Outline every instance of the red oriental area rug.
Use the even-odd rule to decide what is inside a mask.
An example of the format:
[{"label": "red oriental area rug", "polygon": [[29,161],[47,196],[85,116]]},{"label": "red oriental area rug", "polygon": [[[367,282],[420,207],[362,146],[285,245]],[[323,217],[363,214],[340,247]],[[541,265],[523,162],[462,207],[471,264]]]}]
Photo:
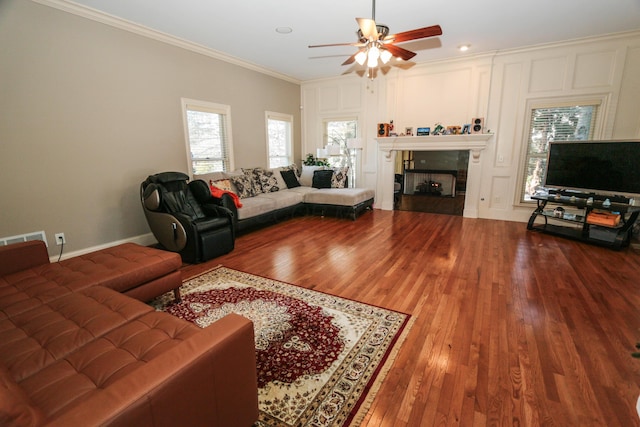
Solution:
[{"label": "red oriental area rug", "polygon": [[358,425],[364,416],[408,329],[409,315],[373,306],[230,269],[221,266],[185,282],[182,288],[183,302],[173,305],[171,292],[152,302],[155,307],[204,327],[232,312],[248,317],[254,324],[258,380],[260,418],[255,427],[280,426],[339,426]]}]

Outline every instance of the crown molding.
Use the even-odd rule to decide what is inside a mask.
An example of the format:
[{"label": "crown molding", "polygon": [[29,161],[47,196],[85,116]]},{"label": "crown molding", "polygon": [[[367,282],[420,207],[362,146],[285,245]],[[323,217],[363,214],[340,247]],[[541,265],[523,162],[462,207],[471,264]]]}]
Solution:
[{"label": "crown molding", "polygon": [[239,66],[254,71],[276,78],[297,84],[301,84],[300,80],[291,77],[262,67],[216,50],[150,28],[103,12],[95,9],[66,0],[32,0],[33,2],[56,9],[126,31],[206,56]]}]

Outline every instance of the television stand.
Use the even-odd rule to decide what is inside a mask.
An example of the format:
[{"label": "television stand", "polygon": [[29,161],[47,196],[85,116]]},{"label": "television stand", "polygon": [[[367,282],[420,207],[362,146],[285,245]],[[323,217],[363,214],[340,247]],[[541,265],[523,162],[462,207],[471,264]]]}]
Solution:
[{"label": "television stand", "polygon": [[[629,205],[629,199],[622,197],[612,197],[608,199],[604,196],[592,194],[559,192],[554,194],[531,196],[537,203],[537,208],[533,211],[526,229],[560,236],[607,247],[618,250],[629,245],[632,234],[632,230],[640,212],[640,207]],[[542,223],[534,224],[538,218],[544,219]]]}]

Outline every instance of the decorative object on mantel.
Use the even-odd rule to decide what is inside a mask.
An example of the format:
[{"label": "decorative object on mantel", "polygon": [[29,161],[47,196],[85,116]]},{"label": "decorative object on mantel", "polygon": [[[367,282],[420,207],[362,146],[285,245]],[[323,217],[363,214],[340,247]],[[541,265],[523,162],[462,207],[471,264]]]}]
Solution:
[{"label": "decorative object on mantel", "polygon": [[315,291],[219,266],[187,281],[182,285],[183,299],[182,303],[172,304],[172,295],[164,295],[151,303],[155,308],[191,322],[203,328],[229,313],[236,313],[251,319],[254,325],[258,380],[259,420],[255,427],[355,426],[360,424],[410,328],[410,315]]},{"label": "decorative object on mantel", "polygon": [[436,124],[433,131],[433,135],[439,135],[443,132],[444,128],[440,123],[436,123]]},{"label": "decorative object on mantel", "polygon": [[[435,25],[390,35],[388,26],[375,23],[375,0],[372,0],[372,19],[362,18],[356,18],[359,28],[357,34],[359,39],[357,43],[340,43],[316,45],[309,45],[309,48],[336,46],[355,46],[359,48],[358,52],[349,57],[342,65],[349,65],[355,62],[361,66],[367,65],[366,74],[371,80],[375,78],[379,69],[385,73],[383,67],[387,64],[394,65],[388,61],[395,57],[397,61],[406,61],[414,57],[416,53],[397,46],[394,44],[442,35],[442,30],[439,25]],[[364,70],[360,70],[360,75],[364,75]]]},{"label": "decorative object on mantel", "polygon": [[471,132],[474,133],[483,133],[484,131],[484,118],[473,118],[472,121],[471,126],[472,124]]}]

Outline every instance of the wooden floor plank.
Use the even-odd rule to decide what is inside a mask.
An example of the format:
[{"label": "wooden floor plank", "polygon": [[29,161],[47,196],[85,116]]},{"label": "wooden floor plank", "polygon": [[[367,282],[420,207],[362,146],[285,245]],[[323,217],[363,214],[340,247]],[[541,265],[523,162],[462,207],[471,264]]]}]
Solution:
[{"label": "wooden floor plank", "polygon": [[183,266],[183,277],[194,275],[220,264],[232,268],[410,314],[414,323],[361,426],[485,426],[489,425],[550,426],[640,426],[634,404],[640,392],[640,362],[630,357],[635,342],[640,340],[640,253],[632,247],[617,251],[527,231],[524,223],[475,219],[428,213],[372,210],[354,221],[329,217],[299,217],[238,236],[234,252],[203,264]]}]

